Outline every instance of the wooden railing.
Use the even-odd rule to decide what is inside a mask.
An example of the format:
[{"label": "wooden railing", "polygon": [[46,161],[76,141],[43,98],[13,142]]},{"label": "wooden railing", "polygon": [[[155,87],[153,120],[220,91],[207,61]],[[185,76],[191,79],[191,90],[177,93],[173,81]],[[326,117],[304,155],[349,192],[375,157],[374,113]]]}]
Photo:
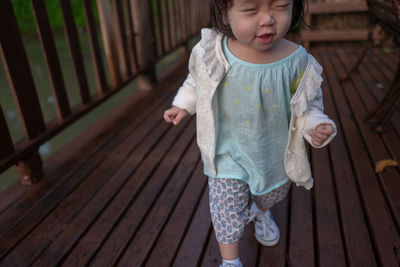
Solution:
[{"label": "wooden railing", "polygon": [[[30,0],[39,37],[48,69],[48,73],[57,111],[56,119],[46,124],[39,103],[37,91],[13,8],[11,0],[0,0],[0,49],[5,71],[12,91],[25,137],[14,144],[1,107],[0,108],[0,173],[15,164],[22,184],[31,184],[42,177],[42,161],[38,152],[39,146],[60,132],[69,125],[83,116],[130,82],[137,78],[139,88],[148,89],[155,85],[155,64],[166,55],[180,47],[186,47],[188,40],[198,33],[200,29],[209,23],[209,13],[208,0],[98,0],[94,3],[90,0],[82,0],[86,19],[86,30],[89,40],[96,84],[96,94],[90,94],[87,75],[85,71],[77,27],[74,21],[70,0],[60,0],[68,46],[71,54],[81,99],[81,103],[72,107],[68,100],[60,62],[49,20],[44,0]],[[95,3],[100,19],[96,23],[93,7]],[[102,62],[103,51],[106,59],[106,67]],[[101,38],[97,32],[97,25],[100,24]],[[110,78],[107,82],[107,71]]]},{"label": "wooden railing", "polygon": [[306,21],[308,25],[311,25],[311,29],[305,29],[301,31],[301,39],[305,47],[309,49],[311,42],[342,41],[353,41],[366,40],[368,32],[367,29],[351,29],[329,30],[314,30],[312,22],[312,16],[330,14],[362,13],[366,13],[368,9],[367,5],[365,1],[350,1],[338,2],[332,2],[324,1],[310,2],[308,12],[306,16]]}]

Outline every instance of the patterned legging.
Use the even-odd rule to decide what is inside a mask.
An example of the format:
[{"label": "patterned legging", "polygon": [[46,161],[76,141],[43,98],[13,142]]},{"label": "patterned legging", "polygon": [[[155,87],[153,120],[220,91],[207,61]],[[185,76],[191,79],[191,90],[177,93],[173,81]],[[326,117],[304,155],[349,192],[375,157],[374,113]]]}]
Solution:
[{"label": "patterned legging", "polygon": [[[248,219],[248,212],[250,193],[249,186],[243,181],[235,179],[231,179],[213,178],[209,177],[209,197],[210,211],[217,242],[225,244],[231,244],[239,241],[243,234],[245,225]],[[283,200],[286,196],[290,188],[292,182],[288,181],[287,183],[262,196],[256,196],[252,195],[252,197],[258,206],[264,209],[268,209],[272,207],[277,203]]]}]

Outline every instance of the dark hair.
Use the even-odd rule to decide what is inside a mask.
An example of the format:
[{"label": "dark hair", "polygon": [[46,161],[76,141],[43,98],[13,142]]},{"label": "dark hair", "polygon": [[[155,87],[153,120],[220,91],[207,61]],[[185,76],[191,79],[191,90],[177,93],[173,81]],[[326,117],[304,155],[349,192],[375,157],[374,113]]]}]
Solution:
[{"label": "dark hair", "polygon": [[[211,16],[213,27],[218,31],[224,35],[231,38],[235,39],[235,38],[229,25],[224,23],[224,19],[227,15],[227,10],[232,7],[234,0],[212,0],[211,9]],[[292,19],[289,31],[304,27],[308,27],[305,21],[305,15],[307,10],[308,4],[307,0],[293,0]]]}]

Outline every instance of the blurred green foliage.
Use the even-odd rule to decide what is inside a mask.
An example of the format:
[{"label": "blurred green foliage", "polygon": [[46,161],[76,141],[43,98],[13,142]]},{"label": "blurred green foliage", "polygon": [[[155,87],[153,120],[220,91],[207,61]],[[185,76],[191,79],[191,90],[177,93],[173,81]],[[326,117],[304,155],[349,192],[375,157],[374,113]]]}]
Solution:
[{"label": "blurred green foliage", "polygon": [[[31,1],[27,0],[12,0],[13,5],[21,33],[24,35],[32,35],[36,34],[36,26],[34,20],[33,9],[32,11]],[[59,31],[64,29],[63,18],[59,0],[44,0],[51,27],[55,31]],[[75,20],[76,25],[79,27],[85,27],[85,15],[82,0],[70,0],[71,5]],[[93,8],[94,14],[96,19],[98,19],[98,13],[95,7],[95,1],[92,1]]]}]

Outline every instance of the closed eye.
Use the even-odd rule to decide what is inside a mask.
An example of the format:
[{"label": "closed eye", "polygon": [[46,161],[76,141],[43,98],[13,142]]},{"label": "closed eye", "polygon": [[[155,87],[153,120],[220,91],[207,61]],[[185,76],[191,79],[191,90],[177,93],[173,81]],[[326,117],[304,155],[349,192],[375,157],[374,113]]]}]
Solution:
[{"label": "closed eye", "polygon": [[243,12],[253,12],[257,10],[254,8],[249,8],[251,9],[246,9],[240,10]]},{"label": "closed eye", "polygon": [[283,5],[278,5],[275,7],[281,8],[285,8],[290,6],[290,4],[281,4]]}]

